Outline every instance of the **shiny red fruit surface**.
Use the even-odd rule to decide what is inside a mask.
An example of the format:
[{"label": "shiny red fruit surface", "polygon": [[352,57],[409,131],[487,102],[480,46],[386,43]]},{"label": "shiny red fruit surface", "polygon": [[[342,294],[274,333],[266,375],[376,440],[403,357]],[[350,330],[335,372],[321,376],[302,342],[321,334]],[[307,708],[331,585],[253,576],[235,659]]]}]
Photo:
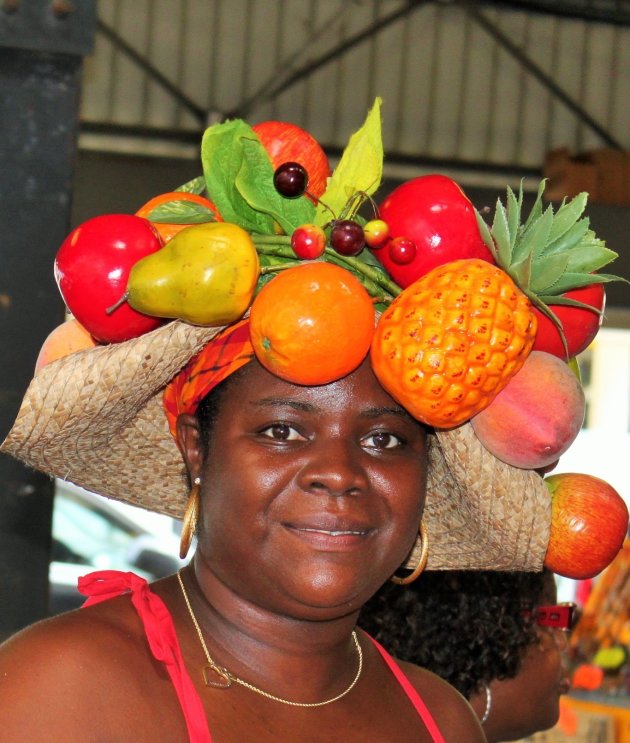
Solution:
[{"label": "shiny red fruit surface", "polygon": [[552,501],[550,539],[544,562],[545,566],[557,574],[574,579],[585,579],[594,577],[609,565],[620,550],[628,530],[628,509],[624,501],[614,488],[601,479],[586,474],[560,473],[545,477],[545,482],[550,492]]},{"label": "shiny red fruit surface", "polygon": [[466,258],[478,258],[494,263],[492,255],[482,240],[478,229],[473,205],[456,182],[443,175],[433,174],[418,177],[401,184],[379,205],[379,215],[389,226],[391,238],[406,237],[415,243],[417,251],[413,260],[406,264],[397,263],[387,252],[387,245],[376,254],[394,280],[404,288],[437,266],[455,260]]},{"label": "shiny red fruit surface", "polygon": [[[567,342],[569,358],[573,357],[585,350],[595,337],[601,325],[602,316],[597,312],[586,309],[567,306],[549,304],[550,308],[562,323],[563,329]],[[551,320],[536,308],[532,307],[538,318],[538,328],[533,350],[544,351],[566,360],[567,355],[558,330]],[[591,306],[597,310],[603,310],[605,305],[605,292],[604,285],[599,283],[566,292],[563,296],[576,300]]]},{"label": "shiny red fruit surface", "polygon": [[324,193],[331,172],[328,159],[322,147],[310,133],[298,126],[285,122],[271,120],[259,123],[252,127],[269,155],[274,169],[287,162],[293,162],[298,163],[305,168],[308,176],[307,192],[318,198]]},{"label": "shiny red fruit surface", "polygon": [[81,224],[68,235],[57,252],[54,264],[54,274],[61,294],[69,310],[76,319],[100,343],[120,342],[143,334],[160,326],[163,320],[136,312],[125,302],[108,316],[106,309],[116,303],[126,291],[129,272],[132,266],[141,258],[162,248],[162,241],[152,224],[146,218],[125,214],[110,214],[95,217]]}]

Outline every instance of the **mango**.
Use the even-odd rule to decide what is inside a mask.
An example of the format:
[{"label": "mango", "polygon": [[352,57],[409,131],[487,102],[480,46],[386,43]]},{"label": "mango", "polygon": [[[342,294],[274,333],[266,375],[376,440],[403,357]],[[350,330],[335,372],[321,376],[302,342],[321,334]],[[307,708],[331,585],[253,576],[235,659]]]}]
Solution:
[{"label": "mango", "polygon": [[235,321],[243,315],[251,303],[260,271],[257,251],[249,234],[239,226],[229,223],[204,223],[185,228],[177,234],[160,250],[139,260],[130,270],[126,298],[130,306],[139,312],[157,317],[178,319],[200,326],[220,326]]},{"label": "mango", "polygon": [[484,447],[499,459],[513,466],[526,469],[542,469],[555,462],[569,447],[579,432],[585,415],[585,396],[579,380],[569,366],[561,359],[545,352],[532,351],[521,368],[485,409],[471,419],[471,425]]}]

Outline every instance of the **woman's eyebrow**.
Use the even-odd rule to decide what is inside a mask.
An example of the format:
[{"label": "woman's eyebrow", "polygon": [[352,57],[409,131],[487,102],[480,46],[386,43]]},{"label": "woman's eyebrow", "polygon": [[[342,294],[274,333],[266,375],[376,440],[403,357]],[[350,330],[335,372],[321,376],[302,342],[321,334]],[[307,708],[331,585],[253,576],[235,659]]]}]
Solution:
[{"label": "woman's eyebrow", "polygon": [[396,406],[384,406],[382,407],[371,407],[361,412],[361,417],[370,419],[388,415],[392,415],[407,420],[414,420],[407,411],[400,407]]},{"label": "woman's eyebrow", "polygon": [[274,407],[286,407],[305,412],[316,412],[317,408],[315,405],[295,400],[290,398],[276,397],[269,397],[253,401],[252,406],[261,408]]}]

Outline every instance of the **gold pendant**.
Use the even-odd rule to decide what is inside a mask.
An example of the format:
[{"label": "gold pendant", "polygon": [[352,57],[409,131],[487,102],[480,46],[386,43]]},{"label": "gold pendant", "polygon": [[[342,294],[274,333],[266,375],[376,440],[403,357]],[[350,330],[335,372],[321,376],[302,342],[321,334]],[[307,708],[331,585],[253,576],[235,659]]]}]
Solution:
[{"label": "gold pendant", "polygon": [[[232,685],[232,681],[226,671],[215,665],[206,665],[203,669],[203,675],[206,686],[223,689],[227,689]],[[216,675],[221,680],[214,680],[208,675],[212,673]]]}]

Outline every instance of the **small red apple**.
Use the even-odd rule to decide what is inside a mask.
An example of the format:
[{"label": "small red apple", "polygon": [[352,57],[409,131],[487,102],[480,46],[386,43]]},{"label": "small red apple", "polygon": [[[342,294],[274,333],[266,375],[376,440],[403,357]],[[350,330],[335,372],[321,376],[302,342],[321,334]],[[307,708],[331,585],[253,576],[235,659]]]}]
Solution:
[{"label": "small red apple", "polygon": [[[563,329],[567,342],[569,359],[574,357],[586,349],[595,337],[601,326],[603,315],[596,311],[564,305],[554,305],[550,304],[550,308],[562,323]],[[531,307],[538,318],[537,332],[533,347],[534,350],[550,353],[563,359],[567,359],[567,354],[562,343],[560,333],[552,321],[536,308]],[[569,291],[562,296],[576,300],[592,307],[596,310],[603,311],[605,304],[605,293],[604,284],[596,283]]]},{"label": "small red apple", "polygon": [[259,123],[252,127],[269,155],[274,169],[286,162],[295,162],[304,167],[308,175],[307,192],[316,197],[322,196],[327,186],[327,180],[331,173],[327,156],[319,143],[310,133],[298,126],[290,123],[270,120]]},{"label": "small red apple", "polygon": [[129,272],[131,268],[139,259],[160,249],[163,245],[162,240],[151,223],[143,217],[125,214],[110,214],[94,217],[81,224],[68,235],[59,249],[54,262],[54,273],[61,294],[69,310],[81,325],[100,343],[120,342],[143,334],[158,327],[164,320],[137,312],[125,302],[109,315],[105,310],[116,303],[126,291]]},{"label": "small red apple", "polygon": [[628,531],[628,509],[623,499],[615,489],[603,480],[586,474],[561,473],[548,476],[545,481],[552,499],[550,540],[543,564],[554,573],[574,579],[586,579],[594,577],[610,564],[620,550]]}]

